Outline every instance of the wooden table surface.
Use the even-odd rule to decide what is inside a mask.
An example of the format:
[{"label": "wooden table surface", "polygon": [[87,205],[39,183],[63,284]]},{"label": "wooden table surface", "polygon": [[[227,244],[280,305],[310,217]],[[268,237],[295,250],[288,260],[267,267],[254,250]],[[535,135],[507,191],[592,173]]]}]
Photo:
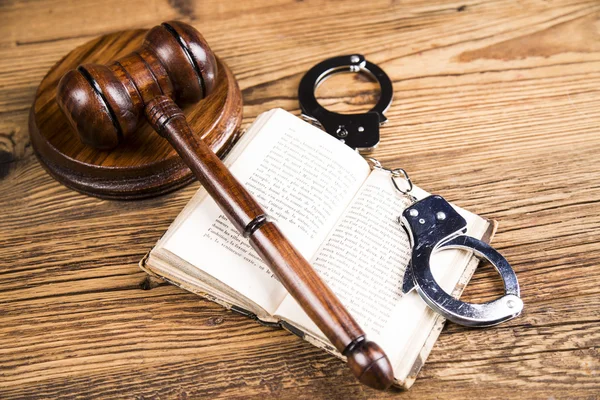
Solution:
[{"label": "wooden table surface", "polygon": [[[186,0],[106,1],[0,1],[0,388],[0,398],[259,398],[264,397],[349,399],[383,397],[408,399],[473,398],[592,399],[600,393],[600,10],[599,0],[409,1],[291,1],[195,2]],[[260,113],[278,106],[299,114],[296,92],[301,76],[311,66],[329,56],[359,52],[382,67],[394,81],[395,97],[376,157],[410,172],[417,184],[479,214],[501,222],[494,244],[512,263],[520,279],[525,307],[522,317],[495,328],[474,331],[448,323],[412,390],[380,393],[358,385],[343,363],[284,331],[267,328],[168,284],[149,285],[137,264],[199,187],[195,184],[155,199],[132,202],[105,201],[82,195],[63,187],[42,170],[29,143],[27,117],[37,86],[48,69],[71,49],[103,33],[134,28],[147,28],[168,19],[180,19],[196,26],[236,75],[243,93],[245,127]],[[376,86],[357,75],[333,79],[319,94],[323,103],[336,110],[364,109],[376,98]],[[484,267],[475,275],[466,295],[471,300],[482,300],[499,291],[496,275]]]}]

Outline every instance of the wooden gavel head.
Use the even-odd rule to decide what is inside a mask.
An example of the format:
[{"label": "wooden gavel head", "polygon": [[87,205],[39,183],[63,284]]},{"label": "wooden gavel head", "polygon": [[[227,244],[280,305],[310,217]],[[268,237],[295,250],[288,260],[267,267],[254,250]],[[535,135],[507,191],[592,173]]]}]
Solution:
[{"label": "wooden gavel head", "polygon": [[173,21],[164,23],[151,29],[146,35],[140,48],[126,56],[107,65],[85,64],[66,73],[60,81],[57,92],[58,104],[83,143],[99,149],[112,149],[124,138],[133,133],[144,116],[144,108],[152,99],[164,95],[172,99],[180,106],[196,102],[208,95],[213,90],[217,76],[217,69],[215,57],[207,43],[199,32],[191,26],[181,22]]}]

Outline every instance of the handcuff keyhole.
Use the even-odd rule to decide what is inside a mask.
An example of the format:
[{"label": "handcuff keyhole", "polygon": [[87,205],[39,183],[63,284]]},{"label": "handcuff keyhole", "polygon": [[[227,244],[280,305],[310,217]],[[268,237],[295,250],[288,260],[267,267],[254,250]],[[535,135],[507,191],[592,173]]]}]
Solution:
[{"label": "handcuff keyhole", "polygon": [[348,136],[348,131],[345,127],[344,125],[340,125],[337,130],[336,133],[339,139],[340,138],[344,138]]},{"label": "handcuff keyhole", "polygon": [[[330,111],[342,114],[363,114],[373,109],[379,100],[381,93],[381,89],[378,81],[367,72],[352,72],[346,71],[333,74],[321,81],[315,90],[315,96],[320,105]],[[362,131],[358,129],[359,133],[364,131],[364,126]]]}]

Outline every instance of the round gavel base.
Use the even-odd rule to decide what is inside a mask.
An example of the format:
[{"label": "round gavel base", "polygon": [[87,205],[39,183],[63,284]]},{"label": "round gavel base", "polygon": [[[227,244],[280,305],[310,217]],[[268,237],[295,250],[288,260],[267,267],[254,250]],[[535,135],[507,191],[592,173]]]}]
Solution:
[{"label": "round gavel base", "polygon": [[[54,178],[68,187],[87,194],[103,198],[118,199],[135,199],[155,196],[177,189],[191,182],[194,178],[191,172],[167,141],[161,137],[144,121],[139,126],[137,132],[113,150],[101,151],[82,144],[62,113],[56,101],[56,90],[58,82],[65,73],[83,63],[106,63],[131,52],[141,45],[146,30],[132,30],[105,35],[86,43],[70,52],[49,71],[40,84],[30,113],[29,128],[32,145],[41,163]],[[201,137],[218,156],[223,157],[238,138],[242,115],[242,99],[238,85],[230,69],[218,58],[218,81],[213,93],[199,102],[183,109],[193,131]]]}]

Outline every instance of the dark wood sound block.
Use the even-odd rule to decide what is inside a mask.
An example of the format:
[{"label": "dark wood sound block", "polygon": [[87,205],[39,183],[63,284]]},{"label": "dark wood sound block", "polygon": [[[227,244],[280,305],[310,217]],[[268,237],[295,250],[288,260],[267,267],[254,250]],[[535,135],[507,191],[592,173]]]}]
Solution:
[{"label": "dark wood sound block", "polygon": [[[69,187],[86,194],[108,199],[136,199],[155,196],[177,189],[191,182],[194,178],[191,172],[167,141],[153,131],[146,121],[142,122],[135,133],[114,149],[109,151],[102,151],[82,144],[58,106],[56,99],[57,84],[64,73],[83,63],[105,63],[129,53],[140,46],[147,30],[134,30],[109,34],[91,41],[71,51],[49,71],[40,84],[30,113],[29,128],[32,145],[41,163],[54,178]],[[184,108],[187,119],[194,132],[201,137],[218,156],[223,157],[239,137],[239,128],[242,117],[242,99],[238,85],[230,69],[218,58],[218,78],[215,90],[209,96],[197,103]]]}]

